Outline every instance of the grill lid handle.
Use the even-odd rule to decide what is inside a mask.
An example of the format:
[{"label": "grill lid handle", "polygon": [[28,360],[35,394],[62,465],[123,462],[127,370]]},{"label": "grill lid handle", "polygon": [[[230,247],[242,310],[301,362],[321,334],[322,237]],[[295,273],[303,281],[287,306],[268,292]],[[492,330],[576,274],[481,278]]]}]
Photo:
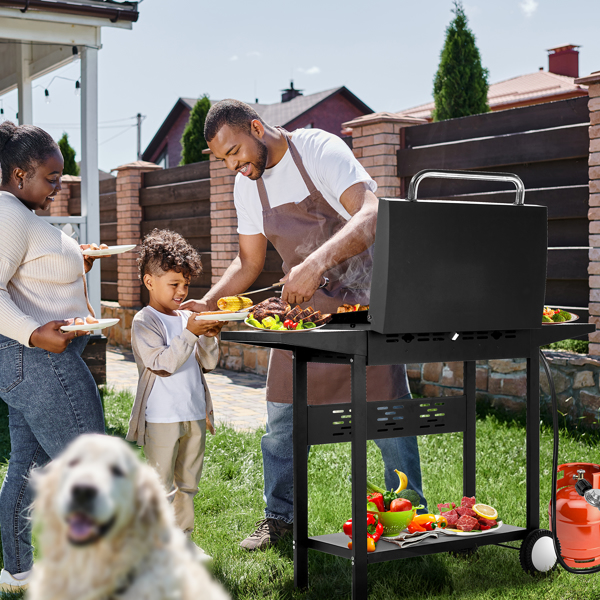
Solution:
[{"label": "grill lid handle", "polygon": [[435,169],[425,169],[413,176],[410,182],[407,197],[407,201],[417,201],[417,195],[418,187],[421,181],[426,178],[452,179],[507,182],[512,183],[516,186],[516,194],[515,205],[524,205],[525,188],[523,182],[517,175],[509,173],[493,172],[451,170]]}]

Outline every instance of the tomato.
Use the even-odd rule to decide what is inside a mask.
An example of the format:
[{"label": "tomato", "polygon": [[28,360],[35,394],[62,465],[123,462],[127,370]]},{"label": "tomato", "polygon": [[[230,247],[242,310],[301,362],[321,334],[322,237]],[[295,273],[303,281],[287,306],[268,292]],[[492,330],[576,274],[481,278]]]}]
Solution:
[{"label": "tomato", "polygon": [[376,543],[374,539],[369,537],[368,539],[367,537],[367,551],[370,552],[374,552],[376,548]]},{"label": "tomato", "polygon": [[290,319],[286,319],[283,324],[284,326],[285,327],[289,329],[291,325],[294,322]]},{"label": "tomato", "polygon": [[401,512],[410,510],[413,508],[412,504],[409,500],[401,498],[395,498],[390,504],[389,510],[392,512]]},{"label": "tomato", "polygon": [[290,325],[290,329],[295,330],[297,329],[298,323],[292,322]]}]

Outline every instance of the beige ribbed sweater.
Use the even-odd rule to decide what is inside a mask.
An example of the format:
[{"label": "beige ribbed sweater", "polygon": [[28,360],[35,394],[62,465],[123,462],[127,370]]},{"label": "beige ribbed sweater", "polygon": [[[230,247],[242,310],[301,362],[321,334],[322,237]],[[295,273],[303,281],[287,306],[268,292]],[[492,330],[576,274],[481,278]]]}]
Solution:
[{"label": "beige ribbed sweater", "polygon": [[84,284],[84,265],[82,253],[77,242],[58,229],[36,215],[10,193],[2,191],[0,195],[0,334],[16,340],[27,347],[32,333],[36,328],[50,321],[76,317],[86,317],[90,312]]}]

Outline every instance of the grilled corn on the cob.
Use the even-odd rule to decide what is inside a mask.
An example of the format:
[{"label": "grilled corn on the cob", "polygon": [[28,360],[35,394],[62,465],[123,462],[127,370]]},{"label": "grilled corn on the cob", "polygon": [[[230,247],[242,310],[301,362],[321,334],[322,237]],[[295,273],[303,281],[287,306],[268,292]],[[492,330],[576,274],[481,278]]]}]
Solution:
[{"label": "grilled corn on the cob", "polygon": [[219,299],[217,303],[219,310],[225,310],[238,311],[245,308],[252,306],[252,302],[250,298],[245,297],[241,296],[227,296]]}]

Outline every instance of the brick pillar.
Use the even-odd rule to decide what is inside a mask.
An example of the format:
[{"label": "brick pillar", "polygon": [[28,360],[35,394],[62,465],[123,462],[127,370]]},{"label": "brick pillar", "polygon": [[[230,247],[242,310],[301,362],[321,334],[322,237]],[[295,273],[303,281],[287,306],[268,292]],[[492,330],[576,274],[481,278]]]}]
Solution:
[{"label": "brick pillar", "polygon": [[[132,244],[139,244],[141,240],[141,231],[142,211],[139,200],[139,192],[142,185],[142,173],[163,167],[142,160],[116,167],[117,175],[116,191],[117,195],[117,245]],[[118,302],[123,307],[135,307],[140,306],[140,285],[136,260],[137,252],[118,254]]]},{"label": "brick pillar", "polygon": [[349,122],[342,124],[344,128],[348,127],[352,128],[353,151],[355,155],[373,179],[377,182],[378,188],[376,193],[378,197],[400,197],[401,191],[400,179],[397,175],[397,152],[401,146],[401,137],[400,133],[403,128],[428,122],[424,119],[402,116],[393,113],[381,112],[359,117]]},{"label": "brick pillar", "polygon": [[212,286],[217,283],[233,259],[237,256],[239,249],[237,227],[237,220],[233,197],[235,174],[226,168],[223,162],[215,159],[211,152],[210,159],[210,204],[211,226],[211,252]]},{"label": "brick pillar", "polygon": [[600,355],[600,217],[600,70],[588,76],[575,80],[575,83],[588,85],[590,121],[589,134],[590,141],[589,152],[589,209],[588,213],[589,225],[589,263],[588,267],[590,292],[589,301],[589,321],[596,324],[596,332],[588,335],[590,343],[588,352],[592,355]]},{"label": "brick pillar", "polygon": [[69,201],[71,194],[70,184],[72,183],[81,181],[81,177],[77,176],[65,175],[62,178],[62,189],[55,197],[54,202],[50,204],[50,216],[70,216],[69,209]]}]

